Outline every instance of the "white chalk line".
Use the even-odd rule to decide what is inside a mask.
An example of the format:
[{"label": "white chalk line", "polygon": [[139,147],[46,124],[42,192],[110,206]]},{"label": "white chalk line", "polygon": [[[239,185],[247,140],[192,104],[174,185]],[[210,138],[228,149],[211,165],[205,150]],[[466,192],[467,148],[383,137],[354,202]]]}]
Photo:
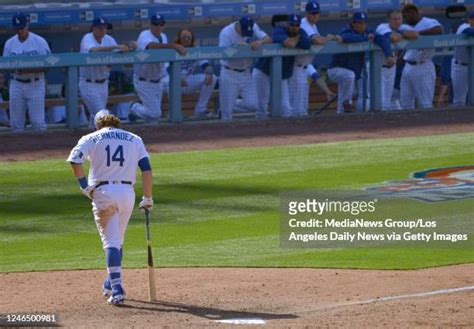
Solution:
[{"label": "white chalk line", "polygon": [[363,305],[376,303],[381,302],[389,301],[406,299],[424,297],[435,295],[447,294],[459,292],[463,292],[471,290],[474,290],[474,286],[466,286],[464,287],[454,288],[437,290],[417,293],[411,294],[382,297],[373,298],[365,300],[348,302],[336,304],[331,304],[322,306],[314,309],[298,312],[296,313],[309,313],[317,311],[335,308],[342,307],[358,305]]}]

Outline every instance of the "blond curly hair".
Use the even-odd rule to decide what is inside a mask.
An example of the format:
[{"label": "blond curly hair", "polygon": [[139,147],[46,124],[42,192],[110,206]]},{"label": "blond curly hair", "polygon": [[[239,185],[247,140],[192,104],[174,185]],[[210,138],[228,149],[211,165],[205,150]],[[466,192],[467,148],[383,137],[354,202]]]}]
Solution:
[{"label": "blond curly hair", "polygon": [[120,119],[114,115],[110,114],[108,114],[98,119],[96,124],[99,130],[105,127],[111,127],[120,128],[121,124]]}]

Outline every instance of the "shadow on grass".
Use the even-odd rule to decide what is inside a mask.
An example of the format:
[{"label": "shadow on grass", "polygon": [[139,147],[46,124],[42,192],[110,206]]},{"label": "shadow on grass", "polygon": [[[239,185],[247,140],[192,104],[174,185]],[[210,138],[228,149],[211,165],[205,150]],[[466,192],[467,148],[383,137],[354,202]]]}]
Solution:
[{"label": "shadow on grass", "polygon": [[295,315],[283,313],[282,314],[276,313],[269,313],[242,311],[228,310],[217,308],[207,307],[180,303],[160,301],[151,302],[127,299],[126,304],[122,305],[121,307],[147,311],[169,313],[179,313],[188,314],[211,320],[241,319],[258,318],[265,320],[288,319],[294,319],[299,317]]}]

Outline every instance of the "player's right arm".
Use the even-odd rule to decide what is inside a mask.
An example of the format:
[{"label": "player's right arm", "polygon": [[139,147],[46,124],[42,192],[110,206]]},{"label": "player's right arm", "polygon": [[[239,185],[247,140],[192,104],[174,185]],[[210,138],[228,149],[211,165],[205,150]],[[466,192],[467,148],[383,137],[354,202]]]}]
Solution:
[{"label": "player's right arm", "polygon": [[82,137],[79,141],[77,145],[73,148],[67,160],[66,161],[70,163],[74,174],[79,184],[81,190],[83,194],[92,200],[92,193],[94,189],[94,186],[89,186],[86,176],[84,171],[83,164],[89,155],[91,144],[90,140],[86,137]]}]

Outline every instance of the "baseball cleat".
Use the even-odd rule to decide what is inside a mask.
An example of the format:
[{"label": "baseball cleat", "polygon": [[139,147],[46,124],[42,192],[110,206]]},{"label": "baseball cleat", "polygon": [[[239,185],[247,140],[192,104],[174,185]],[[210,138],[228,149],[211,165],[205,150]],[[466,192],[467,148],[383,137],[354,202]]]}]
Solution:
[{"label": "baseball cleat", "polygon": [[103,295],[103,296],[107,298],[111,296],[112,294],[112,289],[110,281],[108,277],[104,280],[102,289]]},{"label": "baseball cleat", "polygon": [[117,306],[119,305],[123,305],[125,300],[125,292],[121,286],[119,284],[118,286],[114,286],[112,289],[112,293],[108,299],[108,304]]}]

